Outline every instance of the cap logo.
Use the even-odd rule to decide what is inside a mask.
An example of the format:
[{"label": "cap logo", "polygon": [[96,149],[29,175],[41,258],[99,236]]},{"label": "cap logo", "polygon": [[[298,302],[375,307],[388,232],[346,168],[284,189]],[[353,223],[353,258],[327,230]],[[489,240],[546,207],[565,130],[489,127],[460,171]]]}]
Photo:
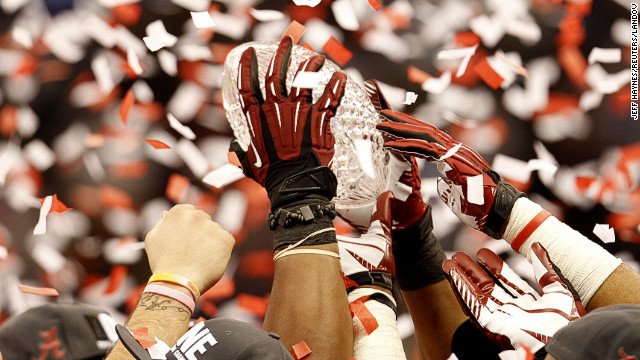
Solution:
[{"label": "cap logo", "polygon": [[66,352],[65,350],[60,349],[61,341],[57,337],[57,327],[53,326],[48,330],[39,332],[39,336],[44,339],[43,343],[38,346],[41,352],[39,358],[32,357],[32,360],[45,360],[50,350],[55,359],[60,359],[64,357]]},{"label": "cap logo", "polygon": [[217,344],[217,340],[213,336],[208,328],[204,327],[205,322],[201,322],[195,326],[179,339],[176,345],[172,350],[175,357],[180,360],[198,360],[200,357],[195,353],[202,354],[206,354],[207,348],[204,344],[209,344],[211,346]]},{"label": "cap logo", "polygon": [[628,355],[623,351],[625,350],[621,348],[620,350],[619,348],[619,354],[621,357],[621,359],[619,360],[637,360],[637,357],[633,355]]}]

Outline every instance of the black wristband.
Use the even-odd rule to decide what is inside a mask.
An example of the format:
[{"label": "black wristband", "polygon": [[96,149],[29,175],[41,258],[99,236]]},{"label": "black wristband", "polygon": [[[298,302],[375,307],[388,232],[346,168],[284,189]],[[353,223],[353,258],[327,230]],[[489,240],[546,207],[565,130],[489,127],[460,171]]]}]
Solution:
[{"label": "black wristband", "polygon": [[[313,233],[324,229],[333,227],[333,221],[328,213],[321,216],[316,216],[308,222],[292,224],[286,228],[278,226],[274,232],[274,251],[282,250],[288,246],[296,243]],[[285,210],[293,210],[307,205],[312,206],[320,205],[321,207],[329,205],[329,200],[325,197],[318,195],[310,195],[300,200],[290,204]],[[301,246],[328,244],[337,242],[335,231],[325,231],[309,238]]]},{"label": "black wristband", "polygon": [[279,208],[288,206],[293,202],[303,199],[308,196],[313,194],[320,195],[330,200],[336,196],[337,186],[337,179],[334,173],[326,166],[320,166],[296,172],[282,180],[278,185],[267,187],[270,200],[271,200],[271,209],[273,213]]},{"label": "black wristband", "polygon": [[452,338],[451,349],[459,360],[473,359],[494,360],[499,360],[500,359],[498,354],[504,350],[486,336],[473,324],[468,319],[456,329]]},{"label": "black wristband", "polygon": [[442,280],[446,277],[441,265],[447,259],[444,253],[437,238],[433,232],[433,224],[431,214],[431,208],[429,205],[423,217],[414,224],[406,228],[392,231],[392,250],[394,255],[396,267],[396,279],[401,290],[416,290],[424,286],[432,284]]},{"label": "black wristband", "polygon": [[516,189],[510,184],[504,181],[498,181],[496,195],[495,199],[484,226],[484,233],[496,239],[500,239],[500,234],[503,227],[510,214],[517,199],[521,197],[526,197],[526,194]]},{"label": "black wristband", "polygon": [[392,291],[393,285],[393,277],[390,273],[379,271],[364,271],[356,273],[346,276],[351,280],[355,282],[359,286],[372,285],[379,286],[388,290]]}]

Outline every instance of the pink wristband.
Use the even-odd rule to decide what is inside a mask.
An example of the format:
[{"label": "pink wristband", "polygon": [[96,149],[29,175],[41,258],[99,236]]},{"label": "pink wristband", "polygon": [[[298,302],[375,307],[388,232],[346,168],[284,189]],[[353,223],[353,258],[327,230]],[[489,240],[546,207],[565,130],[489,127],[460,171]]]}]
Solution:
[{"label": "pink wristband", "polygon": [[177,290],[165,286],[154,284],[148,284],[144,289],[143,293],[152,293],[164,296],[175,300],[181,303],[189,308],[192,315],[195,308],[195,303],[191,297]]}]

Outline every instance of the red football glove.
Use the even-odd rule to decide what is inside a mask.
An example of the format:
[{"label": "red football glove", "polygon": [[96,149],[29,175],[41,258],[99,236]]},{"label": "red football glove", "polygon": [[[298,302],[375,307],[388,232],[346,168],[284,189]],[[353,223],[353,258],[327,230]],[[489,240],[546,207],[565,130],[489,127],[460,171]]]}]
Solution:
[{"label": "red football glove", "polygon": [[[266,188],[272,201],[272,207],[276,207],[276,203],[289,201],[313,193],[321,193],[331,199],[335,194],[335,184],[332,193],[328,183],[336,182],[335,177],[326,166],[333,156],[334,139],[330,129],[330,120],[334,115],[342,97],[346,81],[346,74],[339,72],[334,73],[323,94],[315,104],[311,103],[311,89],[295,88],[288,95],[285,81],[293,44],[291,37],[285,37],[281,42],[266,72],[265,85],[266,99],[263,98],[258,77],[258,67],[254,49],[250,47],[243,52],[240,61],[238,77],[238,91],[243,113],[246,115],[251,137],[250,149],[244,150],[235,141],[230,148],[237,153],[246,175],[255,180]],[[303,62],[297,71],[318,71],[322,66],[326,57],[322,55],[315,55]]]},{"label": "red football glove", "polygon": [[[447,134],[433,126],[402,113],[385,110],[380,113],[391,121],[379,123],[376,127],[388,136],[391,140],[385,142],[384,146],[389,149],[402,154],[422,157],[431,162],[435,162],[439,171],[445,179],[438,179],[438,192],[440,197],[463,222],[495,238],[499,238],[502,228],[517,198],[524,195],[507,183],[500,180],[500,176],[496,173],[476,151],[461,143],[456,141]],[[469,197],[469,189],[476,180],[481,186],[473,196]]]},{"label": "red football glove", "polygon": [[587,313],[578,298],[574,296],[555,269],[545,249],[538,243],[534,243],[532,249],[535,256],[532,260],[536,279],[541,295],[523,280],[494,253],[487,249],[480,249],[477,254],[479,265],[466,254],[460,252],[454,255],[452,260],[446,260],[442,266],[449,279],[454,292],[464,311],[478,328],[493,341],[504,349],[513,349],[524,345],[535,352],[544,346],[558,330]]}]

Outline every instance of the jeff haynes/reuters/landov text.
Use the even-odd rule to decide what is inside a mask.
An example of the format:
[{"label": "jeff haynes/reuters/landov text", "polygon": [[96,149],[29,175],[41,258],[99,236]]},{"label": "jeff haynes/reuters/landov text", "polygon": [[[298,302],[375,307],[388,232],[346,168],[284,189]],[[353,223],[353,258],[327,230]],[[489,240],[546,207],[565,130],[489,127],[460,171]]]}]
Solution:
[{"label": "jeff haynes/reuters/landov text", "polygon": [[638,120],[638,3],[632,3],[631,6],[631,116],[634,120]]}]

